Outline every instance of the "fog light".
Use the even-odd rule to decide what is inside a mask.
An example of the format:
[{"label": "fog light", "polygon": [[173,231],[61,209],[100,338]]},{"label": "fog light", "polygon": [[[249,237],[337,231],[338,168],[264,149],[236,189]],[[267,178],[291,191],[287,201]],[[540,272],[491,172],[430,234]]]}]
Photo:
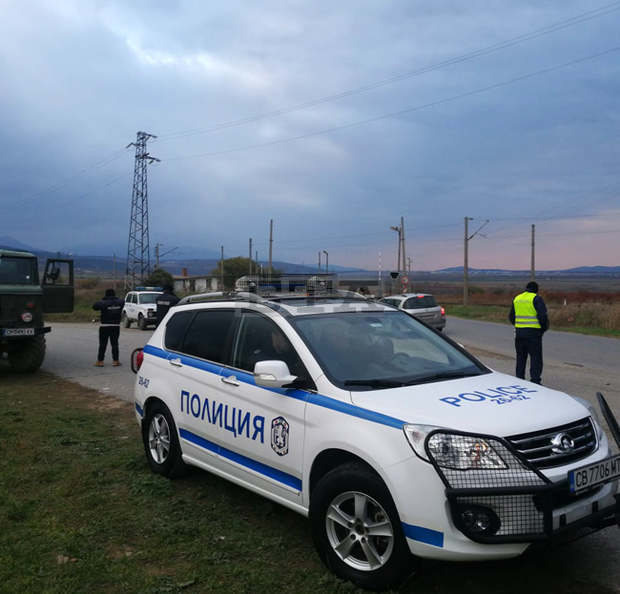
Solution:
[{"label": "fog light", "polygon": [[461,507],[459,514],[463,530],[471,535],[490,536],[494,534],[499,530],[501,523],[496,513],[489,508],[472,505]]},{"label": "fog light", "polygon": [[31,322],[33,318],[32,313],[29,312],[25,312],[21,314],[21,318],[23,322],[28,323],[30,323]]}]

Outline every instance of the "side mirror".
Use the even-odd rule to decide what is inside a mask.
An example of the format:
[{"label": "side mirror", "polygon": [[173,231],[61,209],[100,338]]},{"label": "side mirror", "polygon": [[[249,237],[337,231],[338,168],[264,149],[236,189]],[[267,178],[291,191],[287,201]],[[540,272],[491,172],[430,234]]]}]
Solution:
[{"label": "side mirror", "polygon": [[260,361],[255,364],[254,373],[254,378],[257,386],[269,388],[280,388],[296,380],[297,376],[291,375],[288,366],[284,361],[276,360],[269,360],[265,361]]}]

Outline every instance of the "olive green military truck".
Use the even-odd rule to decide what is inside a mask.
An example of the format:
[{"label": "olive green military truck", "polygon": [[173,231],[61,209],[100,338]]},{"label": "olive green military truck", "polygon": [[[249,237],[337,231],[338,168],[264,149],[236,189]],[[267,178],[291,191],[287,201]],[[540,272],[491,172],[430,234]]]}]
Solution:
[{"label": "olive green military truck", "polygon": [[41,283],[39,279],[39,272],[37,258],[33,253],[17,250],[0,249],[0,358],[8,357],[9,363],[14,370],[20,372],[34,372],[41,366],[45,355],[45,335],[52,329],[44,324],[43,315],[47,313],[61,313],[73,311],[74,297],[74,284],[73,261],[69,259],[57,258],[47,260]]}]

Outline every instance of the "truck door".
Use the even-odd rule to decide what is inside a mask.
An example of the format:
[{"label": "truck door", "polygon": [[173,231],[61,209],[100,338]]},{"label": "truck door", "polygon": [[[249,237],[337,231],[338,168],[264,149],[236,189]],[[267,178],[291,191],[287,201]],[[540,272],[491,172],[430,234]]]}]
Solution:
[{"label": "truck door", "polygon": [[42,283],[43,299],[43,309],[44,313],[61,313],[72,312],[74,307],[74,275],[73,260],[67,259],[47,259]]}]

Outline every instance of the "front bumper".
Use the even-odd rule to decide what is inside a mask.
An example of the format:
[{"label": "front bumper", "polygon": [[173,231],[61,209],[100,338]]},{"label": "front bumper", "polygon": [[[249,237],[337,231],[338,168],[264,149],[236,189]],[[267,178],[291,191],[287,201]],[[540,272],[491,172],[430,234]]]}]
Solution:
[{"label": "front bumper", "polygon": [[[544,474],[517,451],[508,440],[493,436],[475,436],[465,433],[451,432],[455,439],[463,438],[463,443],[471,443],[471,438],[481,438],[489,444],[506,466],[501,470],[460,470],[436,464],[427,447],[427,456],[444,484],[448,510],[453,526],[469,539],[480,544],[505,544],[560,540],[567,535],[574,535],[585,528],[594,531],[616,524],[620,526],[620,496],[618,492],[618,479],[613,479],[578,494],[571,493],[566,475],[559,475],[557,470],[553,480]],[[599,459],[609,454],[608,443],[604,438],[596,455]]]},{"label": "front bumper", "polygon": [[[446,493],[454,525],[466,536],[473,541],[481,544],[530,543],[542,541],[557,542],[615,525],[620,526],[620,495],[612,493],[616,490],[616,483],[612,483],[596,489],[571,502],[567,483],[546,485],[538,488],[470,489],[457,489],[447,488]],[[464,521],[463,514],[472,509],[492,510],[499,520],[500,528],[497,533],[488,535],[478,533]],[[565,507],[558,507],[558,501],[569,502]],[[578,519],[570,519],[576,510]],[[583,497],[583,505],[578,503]]]}]

